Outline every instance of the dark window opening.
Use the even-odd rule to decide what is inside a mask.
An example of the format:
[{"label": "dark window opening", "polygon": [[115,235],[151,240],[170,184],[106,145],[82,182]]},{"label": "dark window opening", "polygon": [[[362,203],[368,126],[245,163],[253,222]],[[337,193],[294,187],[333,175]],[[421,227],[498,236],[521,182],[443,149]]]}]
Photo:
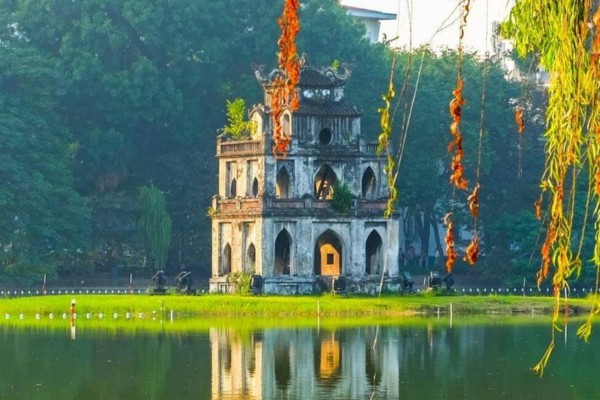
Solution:
[{"label": "dark window opening", "polygon": [[223,251],[221,263],[221,271],[220,276],[228,275],[231,271],[231,246],[227,243]]},{"label": "dark window opening", "polygon": [[256,178],[254,178],[252,186],[252,197],[256,198],[258,195],[258,190],[259,186],[258,179]]},{"label": "dark window opening", "polygon": [[327,145],[331,143],[333,136],[332,131],[328,128],[323,128],[319,133],[319,142],[323,145]]},{"label": "dark window opening", "polygon": [[276,182],[276,197],[285,199],[290,197],[290,177],[286,167],[282,167],[279,171],[277,175]]},{"label": "dark window opening", "polygon": [[330,253],[328,253],[326,257],[326,263],[329,265],[333,265],[334,261],[334,254]]},{"label": "dark window opening", "polygon": [[362,196],[365,198],[373,199],[375,196],[376,182],[376,178],[374,173],[371,167],[368,167],[364,173],[362,179]]},{"label": "dark window opening", "polygon": [[235,178],[233,179],[232,180],[230,186],[230,196],[228,197],[235,198],[237,195],[237,182]]}]

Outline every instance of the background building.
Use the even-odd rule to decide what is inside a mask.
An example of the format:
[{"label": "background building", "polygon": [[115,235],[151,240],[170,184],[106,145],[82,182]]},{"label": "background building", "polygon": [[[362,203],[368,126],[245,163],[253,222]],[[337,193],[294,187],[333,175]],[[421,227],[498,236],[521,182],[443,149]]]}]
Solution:
[{"label": "background building", "polygon": [[395,13],[389,13],[368,9],[354,7],[343,5],[349,15],[359,22],[363,23],[366,29],[366,36],[370,41],[371,43],[375,43],[379,41],[380,37],[381,21],[395,21],[397,16]]}]

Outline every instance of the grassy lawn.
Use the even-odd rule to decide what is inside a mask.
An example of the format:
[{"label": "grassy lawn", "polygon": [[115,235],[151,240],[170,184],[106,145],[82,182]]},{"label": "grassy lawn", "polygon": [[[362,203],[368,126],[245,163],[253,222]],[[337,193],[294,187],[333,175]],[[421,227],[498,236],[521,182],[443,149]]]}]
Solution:
[{"label": "grassy lawn", "polygon": [[[171,310],[179,316],[192,316],[217,318],[259,317],[272,319],[328,317],[344,318],[367,317],[381,317],[392,318],[413,315],[425,315],[448,314],[451,306],[453,314],[463,315],[468,314],[550,314],[553,308],[553,299],[549,297],[535,297],[489,295],[485,296],[448,296],[425,294],[399,296],[395,295],[387,295],[380,297],[334,296],[330,295],[316,296],[252,296],[207,294],[196,296],[168,295],[162,296],[138,295],[61,295],[0,299],[0,318],[4,318],[5,314],[32,316],[39,314],[44,317],[51,313],[58,315],[69,312],[70,303],[73,298],[77,300],[76,311],[80,316],[89,313],[95,315],[101,313],[107,315],[131,313],[132,318],[141,314],[148,316],[170,316]],[[592,299],[569,299],[568,304],[571,310],[577,313],[584,313],[591,308]]]}]

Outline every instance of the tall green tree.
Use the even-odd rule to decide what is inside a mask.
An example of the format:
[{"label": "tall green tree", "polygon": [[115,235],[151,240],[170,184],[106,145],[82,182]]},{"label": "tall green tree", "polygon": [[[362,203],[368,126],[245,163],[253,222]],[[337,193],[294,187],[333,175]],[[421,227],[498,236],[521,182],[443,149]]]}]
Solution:
[{"label": "tall green tree", "polygon": [[72,171],[73,144],[71,136],[65,126],[61,124],[55,112],[57,92],[63,87],[64,80],[52,59],[25,44],[17,42],[0,46],[0,280],[30,283],[41,279],[44,274],[54,275],[58,266],[68,267],[86,252],[91,227],[89,211],[83,199],[76,191]]},{"label": "tall green tree", "polygon": [[165,198],[163,192],[153,185],[141,187],[139,197],[141,216],[139,222],[139,226],[143,234],[148,264],[155,270],[162,270],[166,265],[172,232],[172,221],[167,210]]}]

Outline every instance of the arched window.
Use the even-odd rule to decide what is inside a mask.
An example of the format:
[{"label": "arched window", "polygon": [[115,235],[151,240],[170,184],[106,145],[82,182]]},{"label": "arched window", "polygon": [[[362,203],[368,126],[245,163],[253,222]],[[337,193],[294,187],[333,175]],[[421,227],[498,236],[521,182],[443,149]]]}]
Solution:
[{"label": "arched window", "polygon": [[255,112],[251,117],[251,119],[254,123],[255,128],[252,135],[253,138],[257,138],[261,136],[263,133],[263,119],[262,115],[258,112]]},{"label": "arched window", "polygon": [[365,171],[362,178],[362,197],[369,199],[374,199],[376,190],[376,178],[374,172],[370,166]]},{"label": "arched window", "polygon": [[325,199],[329,200],[333,198],[333,187],[337,179],[334,171],[329,165],[325,164],[320,168],[315,177],[314,184],[314,194],[315,198],[320,199]]},{"label": "arched window", "polygon": [[283,116],[282,117],[282,129],[283,133],[286,137],[290,138],[292,134],[291,121],[291,116],[289,112],[284,112]]},{"label": "arched window", "polygon": [[367,275],[375,275],[380,274],[382,265],[382,256],[381,252],[382,244],[382,240],[379,234],[374,230],[373,230],[366,240],[365,251],[366,256],[365,265],[366,269],[365,271]]},{"label": "arched window", "polygon": [[231,272],[231,246],[228,244],[225,246],[222,254],[220,266],[221,266],[220,271],[220,276],[224,276],[230,274]]},{"label": "arched window", "polygon": [[338,276],[342,274],[342,245],[341,241],[334,231],[328,230],[321,234],[315,243],[314,258],[314,271],[315,275],[334,276]]},{"label": "arched window", "polygon": [[290,275],[290,256],[292,240],[290,235],[286,229],[283,229],[279,234],[276,239],[275,244],[275,271],[274,271],[276,275]]},{"label": "arched window", "polygon": [[276,197],[284,199],[290,198],[290,177],[287,169],[284,165],[279,171],[276,178]]}]

